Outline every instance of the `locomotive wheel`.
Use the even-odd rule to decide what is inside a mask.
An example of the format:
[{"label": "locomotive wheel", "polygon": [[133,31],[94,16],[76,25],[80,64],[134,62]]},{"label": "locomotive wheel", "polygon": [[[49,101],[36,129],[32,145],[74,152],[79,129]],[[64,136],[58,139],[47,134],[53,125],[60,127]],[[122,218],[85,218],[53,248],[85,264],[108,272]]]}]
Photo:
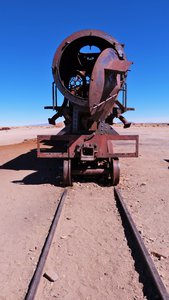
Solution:
[{"label": "locomotive wheel", "polygon": [[72,185],[72,181],[71,166],[71,159],[64,159],[63,164],[63,182],[64,186],[70,186]]},{"label": "locomotive wheel", "polygon": [[120,168],[119,159],[117,158],[111,158],[110,165],[110,173],[111,177],[112,185],[115,186],[119,183],[120,177]]}]

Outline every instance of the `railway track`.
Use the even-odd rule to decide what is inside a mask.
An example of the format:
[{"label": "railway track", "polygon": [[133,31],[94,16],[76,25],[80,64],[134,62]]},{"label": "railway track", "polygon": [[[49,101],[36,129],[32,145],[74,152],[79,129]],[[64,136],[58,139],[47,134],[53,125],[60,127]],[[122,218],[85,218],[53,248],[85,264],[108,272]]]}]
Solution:
[{"label": "railway track", "polygon": [[[138,281],[142,282],[142,287],[144,299],[153,300],[169,300],[169,295],[152,260],[137,229],[135,224],[129,212],[122,196],[118,188],[114,188],[114,192],[116,203],[122,222],[123,228],[127,242],[127,248],[129,246],[132,257],[134,260],[134,267],[138,274]],[[67,190],[65,190],[61,196],[47,237],[43,248],[35,271],[31,281],[26,295],[25,300],[41,299],[43,295],[38,296],[39,285],[42,279],[43,271],[54,236],[55,232],[64,203],[67,195]],[[104,240],[99,240],[96,236],[94,238],[95,233],[84,228],[83,220],[79,225],[83,230],[89,239],[89,245],[91,245],[94,239],[95,239],[98,244],[98,248],[102,249],[105,245],[105,240],[107,236],[107,231],[104,231],[103,224],[101,225],[103,236],[105,235]],[[123,250],[119,247],[125,247],[124,241],[120,244],[115,245],[117,238],[111,235],[110,249],[105,250],[108,256],[112,248],[112,255],[113,257],[116,250],[117,254],[117,257],[122,255]],[[115,281],[117,281],[116,294],[114,298],[108,296],[106,297],[102,292],[101,298],[97,297],[97,299],[123,299],[118,292],[121,293],[118,281],[117,274],[115,274]],[[69,271],[68,265],[70,265],[70,270],[74,269],[71,266],[73,255],[74,255],[71,251],[71,243],[67,246],[69,249],[67,266],[65,270]],[[58,299],[69,299],[69,296],[61,296],[60,289],[58,293],[55,291],[56,296],[49,295],[51,299],[54,297]],[[105,279],[112,271],[111,264],[113,260],[108,262],[107,267],[108,271],[103,273]],[[115,285],[112,280],[113,276],[106,280],[106,288],[110,289],[109,285]],[[106,265],[105,258],[105,253],[98,259],[103,261],[104,265]],[[108,221],[112,216],[110,209],[110,204],[109,202],[108,215]],[[79,264],[76,268],[85,273],[86,271]],[[77,257],[83,260],[83,253],[77,253]],[[79,296],[79,299],[95,299],[95,296],[84,298]],[[110,220],[104,225],[110,230]],[[85,255],[90,257],[94,254],[86,251]],[[99,219],[95,221],[91,211],[91,218],[98,225]],[[76,238],[75,242],[74,249],[78,248],[78,242]],[[102,277],[99,277],[100,289],[103,281]],[[83,244],[83,251],[85,252],[88,245]],[[95,260],[91,257],[90,261],[91,270],[92,272],[92,265],[91,260]],[[84,280],[88,280],[85,277],[81,279],[85,287]],[[78,237],[80,232],[76,227],[77,237]],[[69,225],[70,231],[75,224]],[[85,217],[85,205],[82,209]],[[66,236],[62,236],[63,240],[67,238],[70,234]],[[93,274],[93,279],[94,277],[97,283],[97,276]],[[91,222],[84,217],[84,222]],[[61,244],[61,252],[65,252]],[[66,217],[67,220],[71,220],[72,217]],[[128,260],[126,252],[125,252],[124,256],[126,256],[126,261]],[[128,299],[141,299],[136,297],[137,298],[125,298]],[[119,227],[113,229],[117,232]],[[83,234],[78,238],[83,239]],[[56,256],[56,250],[60,250],[56,248],[54,252]],[[76,207],[77,215],[78,213],[78,208]],[[106,240],[107,244],[110,240]],[[117,266],[118,268],[118,262],[116,262]],[[60,286],[63,288],[64,284]],[[124,266],[124,272],[125,270],[125,264]],[[94,199],[91,204],[95,201]],[[42,299],[47,299],[47,297]],[[115,268],[114,271],[116,273]]]},{"label": "railway track", "polygon": [[148,295],[149,298],[154,299],[168,300],[169,299],[169,295],[164,285],[149,253],[138,230],[129,212],[121,194],[118,188],[114,188],[115,196],[122,218],[124,221],[124,225],[126,230],[129,230],[129,234],[133,237],[133,243],[135,243],[136,249],[137,249],[143,263],[142,267],[143,269],[143,265],[145,266],[145,270],[143,271],[147,274],[143,274],[149,279],[150,284],[148,284],[149,288],[151,285],[152,289],[152,290],[147,291]]},{"label": "railway track", "polygon": [[59,219],[64,203],[66,197],[67,191],[66,189],[65,189],[60,198],[57,206],[55,214],[50,227],[49,232],[47,236],[40,256],[39,259],[37,266],[31,281],[26,295],[25,298],[25,300],[30,300],[35,299],[35,298],[40,280],[43,273],[44,266],[50,249],[55,232]]}]

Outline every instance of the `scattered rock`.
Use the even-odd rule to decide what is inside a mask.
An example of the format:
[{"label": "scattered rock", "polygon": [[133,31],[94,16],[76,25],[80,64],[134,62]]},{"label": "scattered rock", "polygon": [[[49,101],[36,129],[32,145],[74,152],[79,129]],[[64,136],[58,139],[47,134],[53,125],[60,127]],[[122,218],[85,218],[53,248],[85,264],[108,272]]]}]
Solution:
[{"label": "scattered rock", "polygon": [[67,239],[67,238],[66,234],[64,237],[64,235],[59,237],[61,238],[59,239]]},{"label": "scattered rock", "polygon": [[36,250],[33,249],[29,249],[30,252],[34,252]]},{"label": "scattered rock", "polygon": [[153,251],[149,252],[155,257],[159,259],[158,260],[164,259],[168,258],[166,256],[160,253]]},{"label": "scattered rock", "polygon": [[139,185],[141,186],[146,186],[146,182],[144,182]]},{"label": "scattered rock", "polygon": [[58,278],[59,278],[57,273],[55,271],[51,270],[46,272],[43,274],[43,278],[44,277],[51,282],[56,282],[54,281],[58,280]]},{"label": "scattered rock", "polygon": [[33,260],[36,258],[31,256],[30,256],[30,260],[34,261]]}]

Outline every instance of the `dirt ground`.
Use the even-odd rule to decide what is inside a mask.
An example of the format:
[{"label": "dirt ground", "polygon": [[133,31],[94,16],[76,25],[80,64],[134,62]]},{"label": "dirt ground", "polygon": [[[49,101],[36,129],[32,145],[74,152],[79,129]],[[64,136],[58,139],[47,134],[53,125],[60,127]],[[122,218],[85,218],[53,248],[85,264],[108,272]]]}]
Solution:
[{"label": "dirt ground", "polygon": [[[144,299],[141,282],[138,285],[138,277],[124,234],[113,198],[113,187],[103,185],[101,181],[95,182],[80,181],[75,183],[68,193],[68,198],[66,202],[47,263],[46,268],[52,268],[57,274],[58,278],[53,284],[43,277],[37,299],[120,299]],[[20,128],[15,128],[0,130],[0,193],[1,197],[0,208],[0,300],[19,300],[23,299],[37,263],[38,258],[46,236],[57,204],[57,200],[63,189],[60,175],[62,166],[51,159],[36,159],[36,134],[58,133],[58,128],[44,126],[37,128],[32,127]],[[125,130],[119,125],[114,126],[116,131],[122,134],[139,134],[139,158],[120,158],[121,174],[119,186],[140,232],[168,291],[169,291],[169,203],[168,199],[169,185],[168,177],[169,173],[169,126],[165,124],[138,125],[134,123],[131,128]]]}]

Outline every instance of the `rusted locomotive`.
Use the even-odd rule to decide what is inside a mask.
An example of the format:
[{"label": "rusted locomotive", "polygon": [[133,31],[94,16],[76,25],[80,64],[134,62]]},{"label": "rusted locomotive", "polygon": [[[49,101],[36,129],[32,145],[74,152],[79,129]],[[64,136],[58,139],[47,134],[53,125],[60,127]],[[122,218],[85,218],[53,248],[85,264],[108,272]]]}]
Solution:
[{"label": "rusted locomotive", "polygon": [[[64,117],[65,128],[55,135],[41,135],[37,137],[37,153],[38,157],[59,158],[63,158],[63,179],[64,185],[72,185],[72,175],[105,175],[113,185],[118,185],[120,176],[119,157],[138,157],[138,135],[119,135],[112,127],[114,118],[119,118],[123,123],[125,129],[132,124],[126,120],[122,114],[128,110],[133,109],[127,107],[127,88],[126,81],[127,73],[132,62],[128,61],[124,52],[124,45],[120,43],[111,36],[104,32],[97,30],[83,30],[74,33],[68,37],[60,44],[53,58],[52,69],[54,81],[52,85],[53,101],[52,106],[47,106],[44,108],[56,110],[54,116],[48,119],[50,124],[55,124],[55,120],[59,117]],[[57,95],[57,89],[61,92],[64,97],[62,105],[58,106]],[[131,152],[126,152],[125,148],[130,142],[134,148]],[[121,101],[117,98],[121,92]]]}]

